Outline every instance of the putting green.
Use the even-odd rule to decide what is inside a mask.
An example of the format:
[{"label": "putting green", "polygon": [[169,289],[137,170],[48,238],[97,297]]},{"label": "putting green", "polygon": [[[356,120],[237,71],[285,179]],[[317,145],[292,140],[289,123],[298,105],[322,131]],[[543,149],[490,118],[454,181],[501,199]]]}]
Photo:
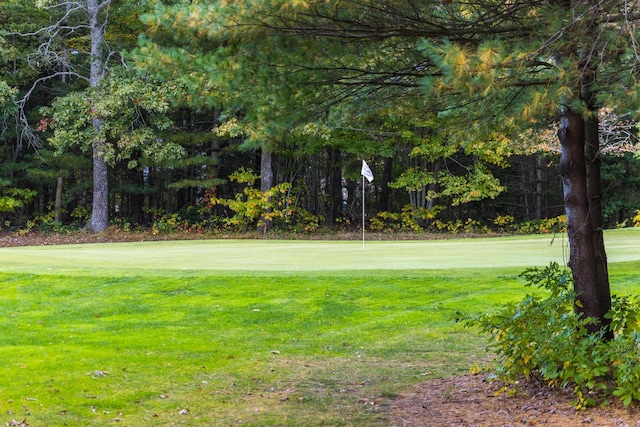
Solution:
[{"label": "putting green", "polygon": [[[163,241],[157,242],[93,244],[0,248],[0,271],[44,273],[84,270],[95,273],[119,273],[132,274],[142,270],[169,271],[201,270],[222,271],[274,271],[283,272],[308,271],[476,268],[545,266],[552,260],[564,265],[568,256],[567,240],[565,235],[542,235],[534,236],[420,241],[365,241],[326,241],[238,240]],[[640,260],[640,229],[606,231],[605,239],[609,261],[614,262]]]}]

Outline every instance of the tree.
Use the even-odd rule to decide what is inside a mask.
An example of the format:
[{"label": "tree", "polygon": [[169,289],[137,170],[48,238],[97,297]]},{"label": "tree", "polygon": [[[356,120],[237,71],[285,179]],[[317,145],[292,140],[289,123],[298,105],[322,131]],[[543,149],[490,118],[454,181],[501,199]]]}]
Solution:
[{"label": "tree", "polygon": [[[606,105],[622,110],[635,109],[638,87],[635,83],[634,47],[635,34],[629,20],[634,18],[625,13],[627,2],[559,1],[550,3],[522,2],[506,8],[484,7],[484,11],[499,23],[500,33],[492,29],[490,38],[478,39],[483,34],[487,34],[489,27],[477,21],[479,30],[467,35],[476,37],[473,41],[443,42],[438,45],[428,43],[425,49],[443,72],[444,77],[432,78],[431,87],[439,93],[447,92],[473,100],[480,93],[491,99],[497,96],[503,99],[502,105],[521,107],[522,113],[511,112],[515,117],[531,121],[556,109],[560,120],[558,135],[561,146],[560,172],[563,179],[564,199],[570,248],[569,263],[577,296],[576,310],[597,321],[589,327],[592,333],[604,329],[607,337],[613,337],[606,314],[612,307],[603,234],[602,195],[600,169],[600,130],[597,112]],[[629,94],[633,94],[631,103],[625,104]],[[520,23],[524,30],[514,28]],[[453,89],[445,88],[450,83]]]},{"label": "tree", "polygon": [[[107,11],[113,0],[84,0],[80,2],[44,0],[36,3],[39,8],[48,10],[53,24],[47,25],[30,32],[17,31],[12,34],[24,37],[36,37],[42,42],[32,56],[34,61],[47,64],[46,73],[36,79],[20,100],[20,113],[24,131],[33,145],[38,139],[24,111],[33,93],[43,82],[59,77],[65,81],[69,78],[81,79],[91,87],[96,87],[105,74],[106,58],[104,33]],[[107,167],[100,141],[94,141],[93,158],[93,207],[91,219],[87,227],[94,231],[104,230],[108,225],[108,184]],[[87,53],[89,74],[82,73],[83,63],[79,63],[73,58],[82,54]],[[85,34],[88,39],[88,47],[69,46],[82,40]],[[101,123],[99,118],[94,118],[93,123],[96,135],[100,133]]]},{"label": "tree", "polygon": [[[95,232],[104,231],[109,225],[108,184],[108,164],[107,166],[105,140],[94,136],[92,144],[93,174],[93,187],[92,212],[87,228]],[[86,13],[90,35],[90,63],[89,86],[94,89],[105,76],[105,52],[104,27],[105,22],[102,13],[110,4],[111,0],[100,1],[96,0],[86,0]],[[98,135],[102,133],[103,119],[99,116],[93,116],[91,121],[95,134]]]},{"label": "tree", "polygon": [[[548,125],[555,116],[561,121],[558,136],[562,149],[561,165],[570,249],[570,265],[577,294],[576,310],[597,320],[590,328],[594,332],[607,327],[606,315],[611,303],[603,236],[599,160],[599,134],[598,111],[607,106],[622,112],[637,110],[640,98],[636,44],[636,2],[613,0],[496,1],[490,0],[416,2],[412,0],[312,1],[224,2],[215,4],[215,13],[196,15],[194,26],[201,29],[203,39],[211,40],[226,54],[230,46],[251,47],[250,53],[258,53],[254,62],[238,51],[223,58],[238,71],[236,85],[251,84],[263,91],[275,81],[242,77],[273,76],[264,69],[279,70],[277,83],[300,95],[278,107],[296,106],[299,111],[315,104],[322,111],[347,99],[393,103],[415,101],[426,94],[430,95],[428,108],[455,118],[461,125],[450,133],[472,151],[484,150],[491,134],[515,135],[518,129]],[[294,108],[287,110],[295,117]]]},{"label": "tree", "polygon": [[[23,22],[15,23],[16,30],[11,35],[37,39],[39,44],[35,50],[29,54],[31,64],[45,64],[42,74],[36,77],[19,102],[23,132],[32,144],[40,142],[26,114],[26,109],[33,94],[45,83],[58,79],[69,86],[63,89],[58,88],[57,96],[69,91],[97,87],[105,76],[110,58],[117,58],[123,60],[119,53],[115,54],[108,46],[109,42],[106,34],[108,17],[113,7],[114,15],[120,18],[118,25],[122,26],[122,22],[128,22],[140,12],[144,6],[144,2],[139,2],[132,8],[125,2],[118,0],[91,0],[73,1],[41,0],[35,2],[39,11],[46,11],[50,20],[39,28],[28,27],[25,31]],[[92,213],[86,228],[96,232],[104,230],[109,225],[109,208],[108,167],[105,150],[104,142],[99,139],[93,139],[92,157],[93,169]],[[113,45],[120,48],[131,46],[130,35],[136,36],[135,25],[133,23],[128,30],[119,31],[122,36]],[[102,131],[102,118],[94,115],[92,119],[93,135],[100,135]]]},{"label": "tree", "polygon": [[[183,147],[169,139],[165,140],[162,136],[172,124],[165,114],[170,106],[170,100],[181,95],[181,87],[173,82],[162,84],[132,70],[120,69],[116,67],[95,86],[83,91],[77,91],[56,99],[50,109],[42,110],[48,118],[45,122],[54,130],[50,142],[60,153],[78,145],[83,152],[92,152],[99,144],[101,161],[106,168],[113,166],[118,162],[125,162],[129,169],[140,168],[147,164],[158,164],[171,159],[178,159],[184,155]],[[96,120],[101,126],[96,127]]]}]

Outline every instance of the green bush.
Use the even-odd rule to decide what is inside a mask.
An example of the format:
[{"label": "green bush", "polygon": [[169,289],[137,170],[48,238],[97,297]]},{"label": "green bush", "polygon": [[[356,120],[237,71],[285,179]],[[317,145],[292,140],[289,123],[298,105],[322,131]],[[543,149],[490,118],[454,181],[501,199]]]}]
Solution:
[{"label": "green bush", "polygon": [[537,234],[558,233],[566,231],[566,215],[562,215],[557,217],[544,219],[539,219],[528,221],[518,224],[514,228],[514,232],[521,234]]},{"label": "green bush", "polygon": [[231,216],[223,219],[224,227],[232,231],[240,231],[244,232],[253,229],[262,229],[265,233],[269,227],[287,230],[313,231],[318,229],[321,218],[308,212],[294,204],[294,198],[291,193],[292,187],[290,183],[281,183],[274,186],[265,192],[254,186],[259,177],[250,169],[240,168],[229,176],[230,181],[234,181],[244,185],[243,191],[236,194],[234,199],[209,197],[208,202],[211,207],[218,205],[225,206],[235,213]]},{"label": "green bush", "polygon": [[72,225],[64,225],[58,221],[55,220],[55,211],[51,211],[41,215],[36,215],[35,220],[27,221],[26,227],[22,230],[26,232],[32,231],[35,227],[39,232],[48,233],[68,234],[78,229]]},{"label": "green bush", "polygon": [[404,210],[401,212],[390,212],[386,211],[380,212],[374,217],[371,218],[370,223],[370,227],[372,231],[377,231],[386,233],[403,232],[420,232],[422,229],[409,212]]},{"label": "green bush", "polygon": [[153,235],[178,233],[186,231],[190,226],[187,221],[181,218],[181,216],[177,213],[173,213],[169,214],[154,215],[151,229]]},{"label": "green bush", "polygon": [[493,222],[500,232],[513,232],[516,227],[515,218],[510,215],[500,215],[495,218]]},{"label": "green bush", "polygon": [[638,331],[640,316],[640,303],[638,298],[613,296],[612,309],[608,314],[615,337],[611,340],[603,339],[605,333],[589,334],[586,327],[595,320],[583,317],[574,311],[575,294],[573,290],[569,272],[554,262],[544,269],[530,269],[522,273],[528,284],[545,290],[544,295],[527,295],[522,301],[507,306],[497,313],[481,316],[468,322],[469,325],[479,325],[482,330],[491,334],[490,346],[498,355],[497,375],[508,383],[514,384],[517,379],[523,376],[543,381],[550,387],[571,388],[577,399],[575,403],[576,407],[583,408],[617,397],[627,406],[634,401],[640,401],[640,335]]},{"label": "green bush", "polygon": [[490,229],[479,221],[468,217],[464,222],[460,219],[453,221],[444,222],[439,220],[434,220],[430,228],[437,232],[445,232],[453,234],[467,233],[482,234],[487,234],[491,232]]},{"label": "green bush", "polygon": [[424,227],[432,221],[441,209],[441,207],[437,206],[430,209],[422,208],[413,208],[409,205],[405,205],[400,212],[391,212],[385,211],[378,213],[375,217],[371,218],[370,227],[373,231],[378,231],[386,233],[403,232],[419,232],[424,231]]},{"label": "green bush", "polygon": [[24,224],[25,220],[23,216],[23,208],[31,202],[36,197],[37,193],[35,190],[26,189],[22,189],[14,187],[5,187],[6,183],[0,180],[0,221],[7,226]]}]

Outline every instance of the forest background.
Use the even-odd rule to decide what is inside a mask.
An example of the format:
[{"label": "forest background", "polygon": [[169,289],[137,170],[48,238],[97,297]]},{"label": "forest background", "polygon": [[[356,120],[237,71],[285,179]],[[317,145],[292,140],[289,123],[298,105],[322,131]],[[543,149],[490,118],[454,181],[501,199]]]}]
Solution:
[{"label": "forest background", "polygon": [[[366,75],[333,81],[327,72],[322,85],[304,80],[298,70],[268,66],[264,43],[232,52],[231,43],[212,43],[217,4],[225,2],[90,0],[79,1],[13,0],[0,2],[0,227],[12,230],[64,231],[85,228],[101,231],[112,225],[127,231],[142,227],[156,233],[195,233],[281,230],[306,234],[325,228],[356,230],[362,221],[363,199],[369,229],[386,232],[544,232],[564,229],[562,183],[558,168],[560,148],[556,135],[558,116],[539,116],[526,131],[502,132],[483,128],[484,122],[470,119],[465,123],[434,107],[422,89],[427,83],[408,71],[394,75]],[[640,159],[635,153],[638,126],[632,118],[604,109],[600,115],[605,226],[618,227],[640,225]],[[381,47],[379,61],[416,64],[413,52],[394,49],[392,59]],[[345,48],[342,75],[361,59]],[[366,184],[359,172],[365,158],[376,178]],[[297,55],[312,57],[323,46],[303,45]],[[266,62],[263,71],[257,75],[247,59]],[[459,133],[482,134],[485,140],[459,138]],[[364,83],[379,79],[376,90],[363,91]]]}]

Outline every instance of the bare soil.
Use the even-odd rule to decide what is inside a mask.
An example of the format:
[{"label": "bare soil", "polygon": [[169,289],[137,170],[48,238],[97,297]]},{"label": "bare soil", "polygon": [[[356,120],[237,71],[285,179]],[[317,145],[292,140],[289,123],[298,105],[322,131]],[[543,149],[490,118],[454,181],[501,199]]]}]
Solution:
[{"label": "bare soil", "polygon": [[418,385],[399,396],[390,407],[390,425],[397,427],[416,427],[420,426],[439,427],[510,427],[533,426],[570,427],[623,427],[640,426],[640,408],[634,406],[627,408],[617,402],[601,407],[578,410],[572,404],[576,399],[566,390],[551,389],[541,384],[530,382],[519,383],[516,394],[500,392],[501,384],[496,381],[487,381],[483,374],[452,377],[434,380]]},{"label": "bare soil", "polygon": [[[457,376],[433,380],[417,385],[398,396],[389,407],[388,419],[392,427],[513,427],[536,426],[559,427],[640,427],[640,406],[626,408],[617,401],[606,406],[580,410],[575,409],[573,403],[575,399],[567,390],[552,389],[534,382],[524,382],[519,385],[515,394],[500,392],[502,385],[496,381],[488,381],[483,374]],[[199,235],[159,236],[147,232],[137,233],[109,230],[99,234],[78,232],[69,234],[14,233],[10,232],[0,233],[0,247],[76,244],[175,239],[195,239],[204,237]]]}]

